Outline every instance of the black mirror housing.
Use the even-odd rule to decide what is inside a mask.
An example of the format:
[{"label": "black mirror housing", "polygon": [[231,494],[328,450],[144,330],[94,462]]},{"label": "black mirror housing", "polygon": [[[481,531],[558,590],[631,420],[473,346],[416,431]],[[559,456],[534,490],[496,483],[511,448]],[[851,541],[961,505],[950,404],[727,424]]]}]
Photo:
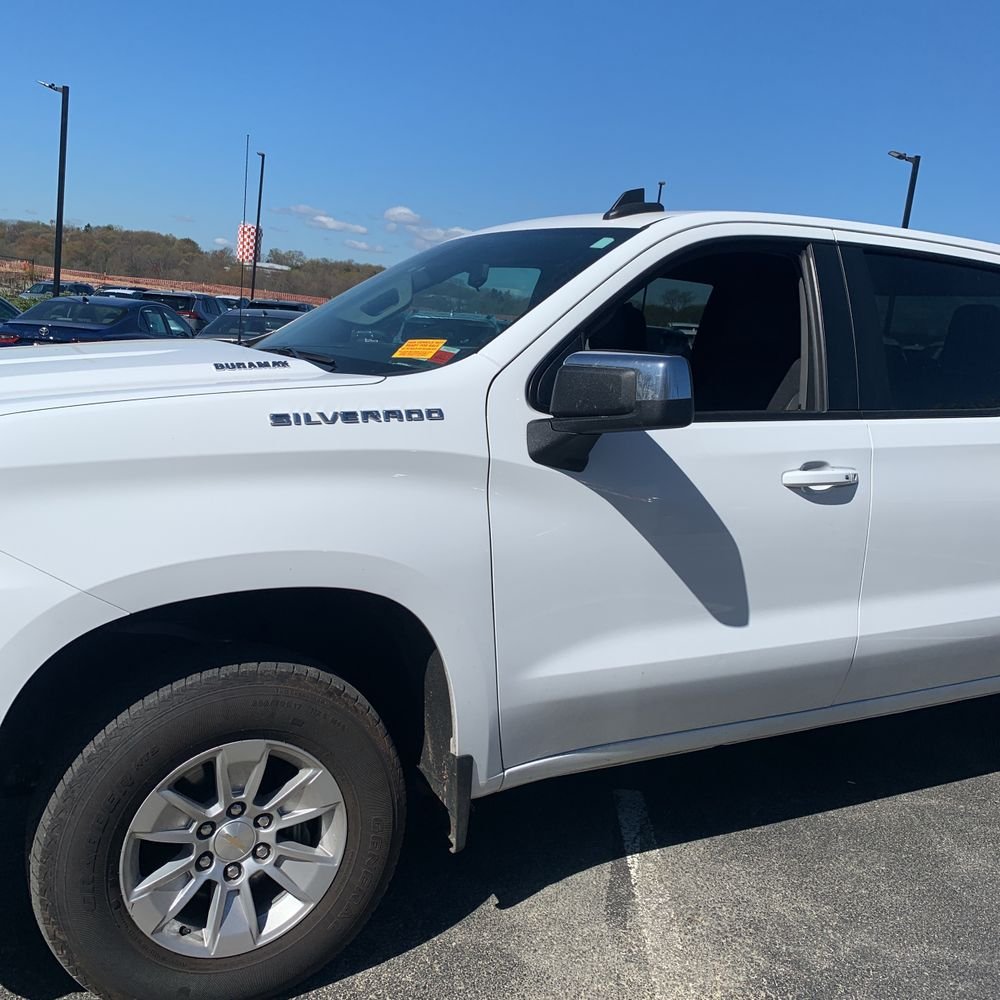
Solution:
[{"label": "black mirror housing", "polygon": [[551,429],[556,432],[576,434],[594,434],[630,430],[678,428],[689,425],[693,419],[693,400],[690,368],[686,359],[680,356],[604,351],[588,351],[571,354],[564,362],[556,376],[550,408],[552,414]]},{"label": "black mirror housing", "polygon": [[680,428],[691,424],[694,412],[690,366],[686,358],[680,356],[608,351],[584,351],[568,356],[557,373],[550,405],[551,418],[531,421],[527,429],[528,454],[537,464],[580,473],[586,469],[591,450],[601,434],[616,431]]}]

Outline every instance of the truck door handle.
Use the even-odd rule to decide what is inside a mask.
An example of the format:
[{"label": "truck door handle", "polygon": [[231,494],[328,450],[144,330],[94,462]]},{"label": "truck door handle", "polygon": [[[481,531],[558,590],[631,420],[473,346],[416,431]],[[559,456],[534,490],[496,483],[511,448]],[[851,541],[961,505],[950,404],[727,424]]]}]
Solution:
[{"label": "truck door handle", "polygon": [[826,487],[839,487],[856,485],[859,480],[858,472],[853,468],[822,466],[808,469],[802,468],[783,472],[781,480],[783,485],[791,489]]}]

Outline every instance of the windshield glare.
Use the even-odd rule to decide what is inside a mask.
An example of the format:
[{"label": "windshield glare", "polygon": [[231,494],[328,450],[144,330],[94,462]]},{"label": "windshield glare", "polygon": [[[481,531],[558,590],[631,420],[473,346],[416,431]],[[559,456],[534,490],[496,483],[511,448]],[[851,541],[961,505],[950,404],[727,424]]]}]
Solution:
[{"label": "windshield glare", "polygon": [[84,323],[108,326],[116,322],[126,315],[127,309],[92,303],[71,301],[59,298],[49,300],[32,307],[19,316],[19,320]]},{"label": "windshield glare", "polygon": [[341,372],[399,374],[451,364],[479,351],[506,328],[595,261],[634,234],[635,230],[605,227],[513,231],[460,238],[422,252],[347,291],[256,344],[257,349],[291,348],[329,356]]}]

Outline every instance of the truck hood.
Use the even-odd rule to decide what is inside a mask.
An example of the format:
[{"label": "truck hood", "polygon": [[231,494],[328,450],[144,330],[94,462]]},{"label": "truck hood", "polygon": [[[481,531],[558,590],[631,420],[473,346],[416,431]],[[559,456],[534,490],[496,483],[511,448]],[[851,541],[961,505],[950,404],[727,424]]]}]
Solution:
[{"label": "truck hood", "polygon": [[329,373],[306,361],[213,340],[158,340],[11,347],[0,349],[0,414],[119,400],[182,395],[196,395],[279,388],[321,382],[324,386],[375,383],[383,380],[381,376]]}]

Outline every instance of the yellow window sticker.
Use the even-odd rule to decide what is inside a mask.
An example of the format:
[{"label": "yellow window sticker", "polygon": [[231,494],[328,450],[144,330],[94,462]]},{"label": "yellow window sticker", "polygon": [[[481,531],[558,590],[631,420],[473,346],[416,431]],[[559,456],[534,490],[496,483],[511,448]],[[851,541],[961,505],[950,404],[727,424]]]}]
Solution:
[{"label": "yellow window sticker", "polygon": [[431,359],[446,343],[446,339],[411,339],[402,344],[391,357],[398,358],[407,358],[425,360]]}]

